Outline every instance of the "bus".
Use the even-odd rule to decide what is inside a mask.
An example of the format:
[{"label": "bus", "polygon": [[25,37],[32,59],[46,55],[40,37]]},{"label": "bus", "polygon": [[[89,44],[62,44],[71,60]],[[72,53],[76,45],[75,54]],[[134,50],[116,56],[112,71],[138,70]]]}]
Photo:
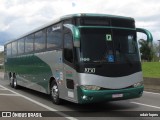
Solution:
[{"label": "bus", "polygon": [[64,100],[65,100],[80,104],[112,101],[129,99],[141,97],[144,89],[143,82],[141,64],[140,54],[137,39],[137,32],[142,32],[147,35],[147,39],[150,43],[152,40],[152,35],[148,30],[135,27],[135,22],[133,18],[127,17],[103,14],[84,14],[81,13],[77,14],[73,14],[64,16],[50,23],[21,36],[20,37],[9,42],[4,45],[5,63],[5,78],[9,80],[11,87],[16,88],[21,86],[51,95],[52,103],[59,104]]}]

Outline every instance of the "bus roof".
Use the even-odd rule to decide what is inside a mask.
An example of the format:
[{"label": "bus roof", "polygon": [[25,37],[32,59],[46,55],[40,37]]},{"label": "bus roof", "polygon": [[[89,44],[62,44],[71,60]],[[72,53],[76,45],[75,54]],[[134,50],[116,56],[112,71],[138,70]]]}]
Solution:
[{"label": "bus roof", "polygon": [[71,18],[82,17],[101,17],[112,18],[116,18],[130,20],[135,20],[133,18],[129,17],[120,16],[114,15],[105,14],[101,14],[87,13],[80,13],[76,14],[73,14],[65,15],[48,23],[48,24],[43,25],[35,29],[31,30],[31,31],[24,34],[16,38],[11,40],[4,44],[7,44],[11,42],[15,41],[28,35],[35,32],[45,28],[46,27],[50,26],[61,21]]},{"label": "bus roof", "polygon": [[101,17],[114,18],[119,18],[123,19],[134,20],[133,18],[129,17],[120,16],[114,15],[105,14],[101,14],[87,13],[81,13],[77,14],[73,14],[67,15],[61,17],[61,20],[64,20],[69,18],[80,17]]}]

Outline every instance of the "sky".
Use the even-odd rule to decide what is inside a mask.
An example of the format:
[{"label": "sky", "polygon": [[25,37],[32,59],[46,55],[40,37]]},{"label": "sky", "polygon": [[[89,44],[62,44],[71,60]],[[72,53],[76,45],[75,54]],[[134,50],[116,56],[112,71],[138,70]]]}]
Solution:
[{"label": "sky", "polygon": [[[34,29],[52,21],[57,18],[64,15],[76,13],[99,13],[115,15],[125,16],[134,18],[136,22],[136,27],[144,28],[149,30],[153,35],[154,40],[155,42],[160,39],[160,1],[158,0],[0,0],[0,51],[3,50],[3,44],[7,42],[9,40],[11,40]],[[146,38],[146,36],[142,34],[138,34],[142,38]]]}]

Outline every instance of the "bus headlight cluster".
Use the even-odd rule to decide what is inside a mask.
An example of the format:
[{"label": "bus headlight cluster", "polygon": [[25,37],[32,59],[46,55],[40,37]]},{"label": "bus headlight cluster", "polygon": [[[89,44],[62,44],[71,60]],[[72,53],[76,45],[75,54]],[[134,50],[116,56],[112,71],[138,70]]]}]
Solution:
[{"label": "bus headlight cluster", "polygon": [[143,85],[143,81],[136,83],[132,86],[134,87],[138,87]]},{"label": "bus headlight cluster", "polygon": [[100,90],[100,87],[92,85],[82,85],[81,88],[85,90]]}]

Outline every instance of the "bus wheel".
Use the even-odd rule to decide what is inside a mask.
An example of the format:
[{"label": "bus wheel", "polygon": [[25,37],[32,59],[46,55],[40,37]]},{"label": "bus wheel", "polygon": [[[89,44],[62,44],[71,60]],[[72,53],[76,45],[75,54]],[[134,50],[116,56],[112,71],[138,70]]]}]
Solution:
[{"label": "bus wheel", "polygon": [[59,90],[57,84],[54,82],[52,82],[51,85],[51,99],[53,103],[58,105],[59,104],[61,103],[61,99],[59,97]]},{"label": "bus wheel", "polygon": [[14,79],[13,82],[14,80],[13,84],[15,89],[18,89],[17,81],[15,77]]},{"label": "bus wheel", "polygon": [[13,89],[14,87],[14,81],[13,77],[10,77],[10,85]]}]

